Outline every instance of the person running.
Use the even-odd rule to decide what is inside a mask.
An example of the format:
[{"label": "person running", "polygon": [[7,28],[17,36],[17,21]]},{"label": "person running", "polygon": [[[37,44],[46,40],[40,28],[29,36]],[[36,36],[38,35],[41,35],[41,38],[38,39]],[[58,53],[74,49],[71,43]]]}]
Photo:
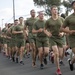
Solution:
[{"label": "person running", "polygon": [[[15,19],[14,24],[10,27],[11,37],[11,50],[12,48],[11,53],[12,61],[15,62],[15,59],[17,64],[18,62],[18,54],[17,56],[18,52],[17,54],[18,51],[16,43],[16,38],[17,34],[12,33],[14,32],[14,28],[19,24],[18,19]],[[15,55],[15,53],[16,53],[16,54]],[[16,55],[16,58],[15,57]]]},{"label": "person running", "polygon": [[49,18],[46,22],[45,28],[46,32],[46,33],[50,38],[50,44],[54,54],[54,61],[56,65],[57,71],[56,69],[56,74],[61,75],[62,74],[60,69],[59,58],[63,57],[62,56],[63,50],[63,45],[62,36],[59,34],[61,34],[60,29],[63,24],[63,18],[58,15],[58,10],[57,6],[53,5],[51,8],[51,18]]},{"label": "person running", "polygon": [[30,46],[32,49],[32,66],[35,67],[37,65],[35,64],[36,58],[36,48],[35,44],[36,40],[36,34],[33,35],[32,30],[33,25],[34,23],[37,19],[35,17],[35,10],[33,8],[30,12],[31,17],[26,20],[25,27],[29,26],[28,27],[29,33],[28,34],[28,38],[30,45]]},{"label": "person running", "polygon": [[[65,19],[63,26],[60,30],[66,33],[69,33],[69,46],[71,47],[72,51],[74,54],[73,58],[70,60],[69,61],[70,70],[73,71],[74,70],[74,66],[73,65],[75,61],[75,1],[73,1],[72,4],[71,4],[74,11],[72,14]],[[65,27],[69,27],[69,30],[66,30]]]},{"label": "person running", "polygon": [[40,62],[40,68],[43,69],[44,68],[43,61],[44,59],[44,63],[47,64],[47,59],[46,58],[49,52],[49,41],[47,36],[44,32],[45,23],[46,21],[44,19],[44,13],[40,11],[39,14],[39,18],[34,24],[32,32],[36,34],[37,34],[36,45],[38,49],[38,54]]},{"label": "person running", "polygon": [[[61,52],[61,57],[59,63],[60,61],[60,65],[65,65],[63,61],[64,55],[65,57],[65,52],[67,48],[67,44],[66,37],[66,33],[62,32],[60,34],[61,38],[62,36],[63,46],[63,51],[61,51],[62,53]],[[65,14],[61,14],[62,19],[63,18],[62,22],[64,22],[65,18],[66,18]]]},{"label": "person running", "polygon": [[28,32],[28,27],[25,27],[25,33],[26,37],[25,35],[26,42],[25,47],[24,58],[26,55],[29,59],[30,55],[30,46],[28,38],[28,34],[29,30]]},{"label": "person running", "polygon": [[11,35],[10,31],[11,23],[8,23],[8,28],[6,32],[7,42],[7,46],[8,58],[11,59]]},{"label": "person running", "polygon": [[20,64],[24,65],[23,58],[23,54],[25,45],[24,32],[23,19],[23,17],[20,17],[19,20],[19,24],[15,26],[13,30],[13,34],[16,34],[16,42],[17,42],[16,46],[17,46],[20,58]]},{"label": "person running", "polygon": [[7,43],[6,32],[8,28],[8,24],[6,23],[5,22],[5,26],[2,30],[3,40],[3,51],[4,49],[3,53],[8,57],[7,47]]}]

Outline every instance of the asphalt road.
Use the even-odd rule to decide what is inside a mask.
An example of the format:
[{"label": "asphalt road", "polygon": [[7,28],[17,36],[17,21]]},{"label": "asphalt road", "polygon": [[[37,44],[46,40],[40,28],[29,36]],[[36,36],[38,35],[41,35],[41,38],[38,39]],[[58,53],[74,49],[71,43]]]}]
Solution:
[{"label": "asphalt road", "polygon": [[[57,75],[55,74],[56,68],[54,64],[52,64],[48,59],[48,63],[42,71],[39,67],[39,64],[40,66],[38,59],[37,60],[36,65],[37,63],[37,67],[35,68],[32,67],[31,58],[24,58],[24,61],[25,65],[20,65],[18,62],[18,64],[9,60],[9,59],[2,55],[4,54],[0,53],[0,75]],[[61,66],[61,70],[63,75],[75,75],[75,69],[74,71],[70,71],[69,66],[67,60],[67,58],[64,59],[65,66]],[[74,64],[74,66],[75,66],[75,65]]]}]

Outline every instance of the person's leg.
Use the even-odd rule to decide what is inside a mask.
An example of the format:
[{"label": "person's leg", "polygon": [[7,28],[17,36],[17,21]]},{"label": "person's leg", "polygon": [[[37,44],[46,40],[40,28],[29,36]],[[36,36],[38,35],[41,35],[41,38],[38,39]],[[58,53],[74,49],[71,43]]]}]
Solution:
[{"label": "person's leg", "polygon": [[14,39],[16,39],[14,38],[12,39],[11,40],[11,53],[12,61],[15,62],[15,54],[16,52],[15,47],[15,43],[16,43]]},{"label": "person's leg", "polygon": [[53,46],[52,45],[52,49],[54,53],[54,59],[57,69],[60,69],[59,62],[59,51],[57,45]]},{"label": "person's leg", "polygon": [[11,50],[12,54],[12,58],[14,62],[15,61],[17,63],[18,63],[19,51],[19,45],[20,43],[18,39],[17,40],[14,38],[12,38],[11,42],[12,52]]},{"label": "person's leg", "polygon": [[63,51],[62,60],[64,58],[66,49],[67,49],[67,42],[66,35],[62,36],[63,47]]},{"label": "person's leg", "polygon": [[44,38],[43,43],[44,55],[45,57],[48,56],[49,52],[49,39],[48,38]]},{"label": "person's leg", "polygon": [[8,57],[11,59],[12,58],[11,53],[11,40],[9,38],[7,43],[8,53]]},{"label": "person's leg", "polygon": [[45,57],[48,56],[49,52],[49,47],[44,47],[44,55]]},{"label": "person's leg", "polygon": [[59,47],[59,54],[60,62],[59,60],[60,64],[60,65],[64,65],[63,61],[64,55],[63,57],[64,51],[63,47]]},{"label": "person's leg", "polygon": [[32,50],[32,67],[36,67],[36,47],[34,37],[30,37],[32,38],[29,38],[30,46]]},{"label": "person's leg", "polygon": [[16,53],[15,55],[16,59],[16,63],[18,63],[18,59],[20,52],[19,54],[19,49],[16,45],[15,47]]},{"label": "person's leg", "polygon": [[23,61],[23,57],[24,47],[20,47],[20,62]]},{"label": "person's leg", "polygon": [[30,54],[29,51],[30,53],[30,47],[28,42],[26,45],[27,55],[28,59]]},{"label": "person's leg", "polygon": [[32,66],[35,67],[36,66],[35,61],[36,63],[36,50],[35,43],[31,43],[32,51]]},{"label": "person's leg", "polygon": [[65,43],[65,45],[63,45],[63,58],[64,58],[66,50],[68,49],[68,47]]},{"label": "person's leg", "polygon": [[59,49],[59,56],[62,61],[63,58],[63,48],[61,47],[57,48]]},{"label": "person's leg", "polygon": [[44,55],[43,54],[44,52],[42,47],[41,47],[39,48],[38,49],[38,54],[40,62],[40,68],[43,69],[44,67],[43,63],[43,59]]},{"label": "person's leg", "polygon": [[19,44],[20,44],[19,48],[20,52],[20,64],[23,64],[24,65],[23,61],[23,57],[25,45],[25,40],[23,39],[24,40],[20,40]]},{"label": "person's leg", "polygon": [[15,55],[16,51],[15,53],[15,47],[12,47],[12,59],[14,63],[15,61]]},{"label": "person's leg", "polygon": [[10,60],[11,57],[11,49],[8,45],[8,56]]},{"label": "person's leg", "polygon": [[8,44],[4,44],[5,55],[8,56],[7,45]]},{"label": "person's leg", "polygon": [[48,56],[49,52],[49,47],[44,47],[44,54],[43,52],[44,56],[43,59],[44,57],[44,64],[46,65],[47,64],[47,60],[46,57]]},{"label": "person's leg", "polygon": [[59,60],[59,50],[57,46],[57,45],[53,46],[52,47],[54,54],[54,59],[56,66],[57,69],[56,74],[60,74],[61,75],[62,74],[60,69]]}]

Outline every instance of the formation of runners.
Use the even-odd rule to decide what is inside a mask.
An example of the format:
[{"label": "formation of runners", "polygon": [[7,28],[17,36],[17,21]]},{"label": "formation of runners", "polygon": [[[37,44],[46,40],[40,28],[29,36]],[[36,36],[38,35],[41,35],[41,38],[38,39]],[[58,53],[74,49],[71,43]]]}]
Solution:
[{"label": "formation of runners", "polygon": [[67,48],[71,48],[73,53],[74,53],[73,58],[72,56],[69,60],[69,66],[71,71],[75,70],[73,65],[75,61],[75,1],[73,1],[71,5],[74,11],[71,15],[65,18],[65,16],[64,15],[60,16],[58,13],[58,9],[57,6],[53,5],[50,10],[51,14],[51,17],[47,20],[44,19],[44,14],[41,10],[38,14],[38,17],[36,17],[36,13],[34,9],[33,8],[30,12],[31,17],[24,21],[24,18],[23,17],[19,17],[19,19],[16,19],[13,24],[9,23],[6,23],[4,29],[3,27],[2,31],[0,27],[0,53],[2,48],[2,51],[5,55],[7,57],[14,62],[19,63],[23,65],[24,65],[24,61],[23,60],[25,59],[23,59],[25,55],[25,53],[28,58],[30,57],[30,52],[32,56],[32,67],[36,67],[37,63],[36,65],[36,58],[38,58],[40,62],[40,69],[43,69],[45,64],[46,66],[47,64],[47,56],[49,56],[52,63],[55,63],[56,67],[56,74],[61,75],[62,73],[60,67],[60,65],[65,65],[63,60],[65,55],[65,53],[67,49]]}]

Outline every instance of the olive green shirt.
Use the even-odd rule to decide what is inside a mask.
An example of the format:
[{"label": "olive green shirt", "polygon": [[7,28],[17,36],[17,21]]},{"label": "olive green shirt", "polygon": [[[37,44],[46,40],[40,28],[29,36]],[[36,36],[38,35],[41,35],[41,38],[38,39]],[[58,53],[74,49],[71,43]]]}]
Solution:
[{"label": "olive green shirt", "polygon": [[[34,23],[33,27],[35,30],[39,30],[40,28],[44,29],[45,27],[46,20],[45,22],[45,20],[41,21],[42,20],[38,20]],[[43,32],[38,32],[37,35],[37,37],[46,37],[46,34]]]},{"label": "olive green shirt", "polygon": [[[65,29],[65,27],[69,27],[70,30],[75,30],[75,14],[74,13],[72,14],[65,19],[63,26]],[[69,34],[69,39],[68,37],[69,41],[70,42],[68,42],[71,48],[75,48],[75,34]]]},{"label": "olive green shirt", "polygon": [[66,18],[64,22],[63,27],[69,27],[70,30],[75,30],[75,14],[74,13],[72,14]]},{"label": "olive green shirt", "polygon": [[34,18],[29,18],[30,19],[27,19],[25,24],[27,27],[28,25],[29,33],[32,33],[32,29],[34,22],[38,19]]},{"label": "olive green shirt", "polygon": [[[24,26],[20,24],[15,26],[14,25],[13,31],[23,31],[24,30]],[[18,33],[17,35],[16,33],[16,38],[24,39],[24,33]]]},{"label": "olive green shirt", "polygon": [[46,21],[45,28],[52,33],[53,36],[58,36],[60,32],[60,28],[63,24],[64,20],[62,17],[60,17],[56,20],[53,20],[52,17],[50,18]]},{"label": "olive green shirt", "polygon": [[28,25],[29,35],[31,37],[35,36],[37,35],[33,34],[32,33],[33,26],[35,21],[37,21],[37,18],[32,18],[32,17],[28,19],[27,20],[25,24],[27,27]]},{"label": "olive green shirt", "polygon": [[7,29],[5,28],[3,28],[2,31],[2,32],[5,36]]},{"label": "olive green shirt", "polygon": [[17,26],[14,25],[10,27],[11,36],[12,40],[14,38],[16,38],[16,34],[11,33],[13,32],[15,27]]},{"label": "olive green shirt", "polygon": [[6,32],[6,35],[10,37],[11,37],[11,34],[9,30],[11,28],[8,28]]}]

